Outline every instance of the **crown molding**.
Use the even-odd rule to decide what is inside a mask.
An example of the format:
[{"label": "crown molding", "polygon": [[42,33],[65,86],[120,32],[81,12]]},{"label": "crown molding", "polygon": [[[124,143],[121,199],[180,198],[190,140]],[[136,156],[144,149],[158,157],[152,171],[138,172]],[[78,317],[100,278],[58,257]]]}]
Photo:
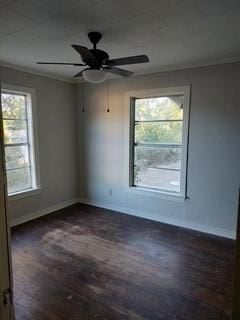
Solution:
[{"label": "crown molding", "polygon": [[[159,69],[159,71],[152,72],[146,73],[149,74],[154,74],[163,72],[176,71],[191,69],[198,68],[207,67],[225,64],[240,62],[240,54],[239,56],[235,56],[226,58],[222,58],[210,60],[205,60],[200,62],[184,63],[180,65],[170,66],[163,67]],[[143,74],[137,74],[136,76],[145,75]]]},{"label": "crown molding", "polygon": [[23,72],[28,73],[39,76],[45,77],[56,80],[71,83],[75,83],[75,81],[68,77],[55,75],[49,74],[45,72],[40,72],[30,68],[26,67],[20,66],[2,61],[0,61],[0,67],[8,68],[14,70]]}]

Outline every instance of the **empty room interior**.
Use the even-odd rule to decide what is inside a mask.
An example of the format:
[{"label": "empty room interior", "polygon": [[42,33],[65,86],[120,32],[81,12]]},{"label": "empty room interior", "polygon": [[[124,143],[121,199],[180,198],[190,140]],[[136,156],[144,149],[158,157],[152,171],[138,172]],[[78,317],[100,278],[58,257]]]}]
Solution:
[{"label": "empty room interior", "polygon": [[0,57],[2,154],[4,161],[7,224],[10,237],[11,262],[9,266],[11,282],[7,296],[5,291],[3,304],[11,309],[11,319],[22,320],[240,320],[234,313],[234,289],[240,169],[240,2],[236,0],[46,0],[0,0]]}]

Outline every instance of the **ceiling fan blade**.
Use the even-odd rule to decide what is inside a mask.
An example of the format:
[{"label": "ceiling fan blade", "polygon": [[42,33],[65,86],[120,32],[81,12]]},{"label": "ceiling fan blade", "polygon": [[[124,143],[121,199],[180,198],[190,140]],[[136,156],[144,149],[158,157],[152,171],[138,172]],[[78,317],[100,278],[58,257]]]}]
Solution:
[{"label": "ceiling fan blade", "polygon": [[89,68],[86,68],[82,70],[73,76],[74,77],[76,78],[79,77],[83,76],[83,72]]},{"label": "ceiling fan blade", "polygon": [[65,65],[80,66],[85,66],[85,64],[71,63],[59,63],[55,62],[57,63],[53,62],[37,62],[37,64],[41,64],[54,65]]},{"label": "ceiling fan blade", "polygon": [[132,75],[133,74],[135,73],[127,70],[126,70],[114,67],[103,67],[103,70],[105,70],[109,72],[110,73],[122,76],[123,77],[128,77]]},{"label": "ceiling fan blade", "polygon": [[149,58],[145,55],[139,55],[137,56],[133,56],[121,58],[115,59],[105,60],[104,64],[111,66],[116,66],[132,64],[144,63],[149,62]]},{"label": "ceiling fan blade", "polygon": [[78,45],[72,45],[73,48],[80,54],[83,61],[84,62],[87,64],[92,63],[97,63],[97,60],[90,50],[86,47]]}]

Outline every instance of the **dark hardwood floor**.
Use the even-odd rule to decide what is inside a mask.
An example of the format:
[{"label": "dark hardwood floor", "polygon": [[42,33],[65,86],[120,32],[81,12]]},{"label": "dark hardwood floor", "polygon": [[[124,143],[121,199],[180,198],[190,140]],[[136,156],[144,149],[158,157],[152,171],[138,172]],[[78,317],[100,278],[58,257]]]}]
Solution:
[{"label": "dark hardwood floor", "polygon": [[159,223],[123,214],[114,214],[110,211],[84,205],[76,205],[12,229],[13,268],[16,320],[155,320],[185,320],[230,319],[234,248],[234,241],[229,240]]}]

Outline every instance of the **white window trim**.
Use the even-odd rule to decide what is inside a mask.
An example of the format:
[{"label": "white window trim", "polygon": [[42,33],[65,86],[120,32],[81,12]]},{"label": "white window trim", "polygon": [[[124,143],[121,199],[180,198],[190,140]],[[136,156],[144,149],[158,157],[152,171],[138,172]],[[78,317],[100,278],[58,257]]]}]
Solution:
[{"label": "white window trim", "polygon": [[34,166],[33,170],[34,174],[33,176],[34,182],[34,187],[32,188],[17,192],[8,195],[8,200],[14,200],[27,197],[32,196],[39,193],[41,188],[40,177],[39,159],[38,136],[37,124],[36,103],[36,91],[32,88],[25,87],[4,83],[3,83],[0,90],[5,91],[14,92],[19,94],[23,94],[27,95],[27,100],[28,116],[30,117],[28,122],[29,130],[29,138],[32,150],[31,155],[32,159],[31,160],[32,165]]},{"label": "white window trim", "polygon": [[[190,85],[186,86],[176,87],[161,88],[151,89],[136,91],[130,91],[126,93],[125,98],[125,191],[130,192],[134,194],[148,197],[159,198],[184,202],[187,198],[187,172],[188,152],[189,118],[190,98],[191,86]],[[180,193],[173,193],[155,189],[140,187],[132,186],[130,179],[131,168],[130,168],[132,160],[130,151],[132,147],[133,142],[130,136],[131,134],[131,117],[130,113],[131,107],[131,98],[144,98],[157,97],[169,95],[176,95],[179,94],[184,94],[183,110],[184,108],[183,117],[182,140],[181,167],[181,172],[180,179],[181,183],[180,188]]]}]

